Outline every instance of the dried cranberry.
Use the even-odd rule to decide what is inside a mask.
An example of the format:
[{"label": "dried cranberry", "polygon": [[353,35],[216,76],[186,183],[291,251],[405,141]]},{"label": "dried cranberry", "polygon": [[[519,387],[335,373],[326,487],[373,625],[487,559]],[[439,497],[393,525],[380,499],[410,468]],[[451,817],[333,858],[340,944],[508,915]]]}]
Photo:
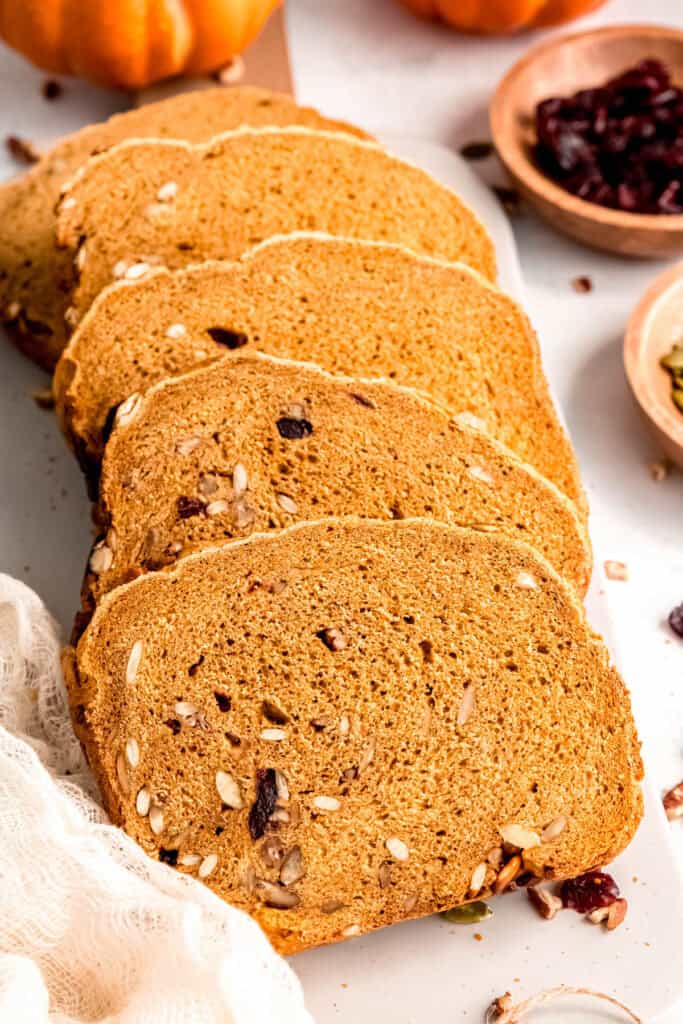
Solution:
[{"label": "dried cranberry", "polygon": [[244,346],[248,343],[249,339],[245,333],[221,327],[207,328],[207,332],[216,343],[224,346],[231,350],[235,350]]},{"label": "dried cranberry", "polygon": [[673,632],[680,637],[683,638],[683,603],[673,608],[668,617],[668,623]]},{"label": "dried cranberry", "polygon": [[286,439],[302,439],[309,436],[313,433],[313,426],[311,422],[304,418],[282,417],[277,420],[277,426],[280,436]]},{"label": "dried cranberry", "polygon": [[575,909],[578,913],[588,913],[596,909],[609,906],[619,898],[620,892],[618,885],[609,874],[595,870],[586,873],[573,879],[566,880],[562,883],[560,894],[564,908]]},{"label": "dried cranberry", "polygon": [[205,513],[205,506],[204,502],[197,498],[189,496],[179,496],[176,503],[178,515],[181,519],[187,519]]},{"label": "dried cranberry", "polygon": [[214,696],[219,709],[223,713],[228,713],[231,709],[231,700],[230,696],[219,691],[214,691]]},{"label": "dried cranberry", "polygon": [[163,863],[165,863],[171,866],[176,866],[178,859],[178,849],[168,849],[161,847],[159,851],[159,860]]},{"label": "dried cranberry", "polygon": [[250,810],[248,818],[248,826],[251,837],[255,840],[261,838],[265,833],[268,822],[276,806],[277,797],[276,774],[274,769],[259,769],[256,774],[256,799]]}]

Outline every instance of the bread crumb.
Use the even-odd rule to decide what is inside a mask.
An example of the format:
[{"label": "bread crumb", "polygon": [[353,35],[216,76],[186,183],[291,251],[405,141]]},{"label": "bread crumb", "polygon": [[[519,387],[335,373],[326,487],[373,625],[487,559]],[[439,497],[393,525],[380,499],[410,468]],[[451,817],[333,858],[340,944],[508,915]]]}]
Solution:
[{"label": "bread crumb", "polygon": [[629,573],[628,566],[623,562],[611,560],[606,560],[604,563],[604,570],[608,579],[612,580],[627,581],[629,578]]},{"label": "bread crumb", "polygon": [[591,278],[585,275],[583,276],[579,276],[573,279],[571,283],[573,290],[578,293],[587,293],[593,291],[593,284]]}]

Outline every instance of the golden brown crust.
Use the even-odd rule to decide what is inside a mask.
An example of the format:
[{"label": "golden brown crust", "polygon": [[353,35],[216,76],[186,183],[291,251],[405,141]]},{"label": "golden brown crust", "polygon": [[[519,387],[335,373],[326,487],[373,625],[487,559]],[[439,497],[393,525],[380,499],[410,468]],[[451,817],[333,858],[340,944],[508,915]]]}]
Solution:
[{"label": "golden brown crust", "polygon": [[21,329],[11,332],[18,346],[31,358],[47,369],[53,369],[66,340],[63,317],[68,304],[59,286],[69,276],[70,256],[55,247],[54,232],[55,224],[54,211],[62,186],[93,153],[102,151],[129,137],[181,138],[190,141],[204,141],[218,133],[244,124],[261,125],[281,125],[295,123],[345,132],[358,137],[369,137],[361,129],[324,117],[311,108],[297,106],[291,97],[250,87],[237,88],[214,88],[183,94],[114,116],[104,123],[89,126],[60,140],[30,171],[0,188],[0,316],[8,321],[21,321]]},{"label": "golden brown crust", "polygon": [[[172,274],[160,269],[141,281],[118,285],[102,293],[71,340],[56,371],[55,402],[68,439],[94,476],[103,450],[102,429],[111,408],[131,394],[225,352],[255,349],[277,356],[309,360],[334,373],[368,377],[386,377],[422,391],[453,413],[469,412],[483,421],[490,432],[569,496],[585,517],[586,504],[572,447],[557,417],[542,369],[536,338],[526,316],[516,303],[463,266],[418,257],[400,247],[305,234],[264,243],[233,264],[212,262]],[[215,341],[210,330],[227,335],[222,344]]]},{"label": "golden brown crust", "polygon": [[[103,789],[108,811],[151,855],[176,863],[178,870],[201,874],[216,893],[257,916],[278,948],[292,952],[471,900],[474,872],[484,863],[481,896],[487,896],[499,877],[488,856],[507,836],[526,871],[549,879],[576,875],[623,848],[634,833],[642,813],[640,756],[627,693],[571,591],[537,553],[509,539],[416,519],[384,523],[352,519],[310,523],[191,555],[169,571],[150,574],[105,596],[77,648],[78,669],[67,671],[73,720]],[[280,885],[281,849],[293,857]],[[542,839],[550,822],[554,838]]]}]

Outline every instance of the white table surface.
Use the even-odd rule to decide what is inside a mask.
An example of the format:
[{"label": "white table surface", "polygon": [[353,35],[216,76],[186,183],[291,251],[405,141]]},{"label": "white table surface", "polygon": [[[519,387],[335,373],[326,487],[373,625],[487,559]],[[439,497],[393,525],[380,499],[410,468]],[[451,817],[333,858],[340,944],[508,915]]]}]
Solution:
[{"label": "white table surface", "polygon": [[[566,416],[579,457],[592,508],[592,530],[597,556],[627,562],[631,580],[607,583],[626,680],[632,690],[648,771],[662,791],[683,778],[683,642],[672,636],[664,621],[671,607],[683,600],[683,475],[677,472],[657,484],[650,477],[647,464],[660,455],[640,419],[624,378],[620,351],[625,324],[632,306],[662,265],[601,256],[565,240],[528,214],[513,223],[524,271],[529,311],[540,337],[546,370]],[[459,36],[418,21],[388,0],[288,0],[288,26],[298,98],[336,116],[353,120],[374,132],[428,138],[453,147],[488,137],[486,105],[496,81],[538,36],[491,40]],[[39,142],[126,107],[130,98],[66,80],[64,97],[50,103],[40,97],[42,75],[0,47],[0,135],[20,134]],[[683,0],[613,0],[601,11],[577,23],[577,27],[645,20],[683,27]],[[0,565],[31,582],[31,574],[14,565],[13,552],[0,552]],[[588,274],[595,286],[590,294],[575,294],[570,280]],[[476,166],[491,180],[502,180],[493,160]],[[16,165],[0,152],[0,177],[16,172]],[[45,382],[39,370],[20,371],[32,387]],[[683,864],[683,824],[671,826]],[[54,593],[44,597],[57,605],[62,599],[57,580]],[[681,1011],[661,1020],[661,1024],[680,1024]],[[75,468],[67,487],[79,487]],[[45,434],[46,453],[52,445]]]}]

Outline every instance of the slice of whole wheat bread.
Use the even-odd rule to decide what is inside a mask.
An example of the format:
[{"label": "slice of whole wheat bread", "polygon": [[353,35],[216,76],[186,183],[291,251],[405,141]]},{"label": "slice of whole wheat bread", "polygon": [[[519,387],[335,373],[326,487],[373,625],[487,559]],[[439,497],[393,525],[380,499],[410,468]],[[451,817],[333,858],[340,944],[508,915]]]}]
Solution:
[{"label": "slice of whole wheat bread", "polygon": [[58,141],[29,172],[0,187],[0,314],[23,351],[44,367],[52,370],[65,343],[64,314],[67,304],[59,283],[69,275],[69,255],[55,246],[55,208],[62,186],[89,157],[131,137],[180,138],[192,142],[202,142],[221,132],[244,125],[280,125],[299,124],[342,131],[361,137],[368,137],[360,129],[324,117],[315,110],[297,105],[291,97],[245,86],[241,88],[212,88],[180,95],[117,115],[103,123],[89,126]]},{"label": "slice of whole wheat bread", "polygon": [[72,253],[73,267],[62,287],[70,292],[70,306],[65,316],[72,327],[80,320],[98,293],[118,276],[137,277],[156,264],[175,269],[209,258],[234,259],[268,237],[301,229],[325,231],[354,238],[384,240],[405,244],[418,252],[465,262],[491,279],[496,275],[493,245],[479,219],[454,193],[418,168],[391,155],[376,144],[339,133],[296,126],[284,128],[245,128],[219,135],[204,146],[169,140],[127,141],[88,161],[76,174],[59,203],[56,239]]},{"label": "slice of whole wheat bread", "polygon": [[74,724],[101,787],[107,811],[152,856],[203,879],[216,893],[256,917],[279,950],[288,952],[353,936],[411,917],[432,913],[505,888],[515,878],[563,878],[609,862],[632,838],[642,813],[641,762],[627,692],[569,587],[533,549],[507,538],[421,520],[376,522],[355,520],[312,522],[190,555],[171,570],[148,574],[105,595],[77,648],[64,658]]},{"label": "slice of whole wheat bread", "polygon": [[55,401],[62,426],[95,490],[104,437],[116,406],[131,394],[226,352],[256,349],[272,355],[314,362],[330,372],[363,377],[385,377],[420,390],[451,412],[473,414],[489,432],[567,494],[585,515],[585,502],[573,449],[556,415],[542,368],[537,342],[527,318],[516,303],[467,267],[420,257],[400,247],[307,234],[278,238],[254,249],[236,263],[213,262],[175,273],[156,271],[141,281],[125,282],[102,293],[73,336],[56,370]]},{"label": "slice of whole wheat bread", "polygon": [[106,447],[96,520],[103,535],[93,549],[84,587],[84,609],[87,613],[105,592],[145,571],[166,565],[200,547],[290,525],[295,521],[343,515],[397,519],[423,516],[487,531],[501,531],[538,549],[583,597],[590,578],[591,561],[588,537],[572,503],[544,478],[482,432],[457,422],[414,392],[390,383],[331,376],[313,366],[254,353],[226,358],[155,386],[123,413]]}]

